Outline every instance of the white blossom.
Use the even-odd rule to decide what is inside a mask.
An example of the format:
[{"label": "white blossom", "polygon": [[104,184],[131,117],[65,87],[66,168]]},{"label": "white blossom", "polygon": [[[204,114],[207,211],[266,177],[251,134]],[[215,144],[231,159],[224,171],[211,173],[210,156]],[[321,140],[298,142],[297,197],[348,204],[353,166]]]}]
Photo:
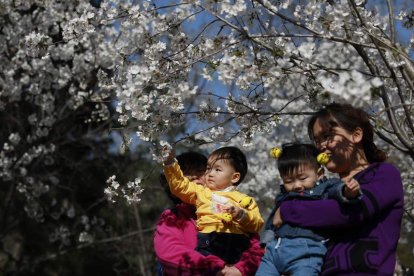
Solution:
[{"label": "white blossom", "polygon": [[38,33],[33,32],[27,35],[26,35],[25,39],[26,51],[27,55],[32,56],[41,56],[45,54],[48,47],[51,42],[51,38],[46,35],[39,33]]},{"label": "white blossom", "polygon": [[80,18],[75,18],[71,20],[65,25],[63,27],[63,38],[67,41],[74,39],[78,39],[80,36],[88,33],[92,33],[95,29],[94,28],[88,21],[88,20],[87,16],[84,16]]},{"label": "white blossom", "polygon": [[109,201],[114,202],[117,197],[125,198],[129,204],[133,203],[137,203],[141,200],[140,196],[143,191],[142,187],[140,186],[141,178],[137,178],[133,181],[129,181],[126,185],[122,185],[116,180],[116,176],[114,174],[105,182],[109,185],[105,188],[104,192],[106,196]]},{"label": "white blossom", "polygon": [[80,243],[92,243],[94,241],[94,237],[89,233],[85,231],[79,234],[79,238],[78,239]]}]

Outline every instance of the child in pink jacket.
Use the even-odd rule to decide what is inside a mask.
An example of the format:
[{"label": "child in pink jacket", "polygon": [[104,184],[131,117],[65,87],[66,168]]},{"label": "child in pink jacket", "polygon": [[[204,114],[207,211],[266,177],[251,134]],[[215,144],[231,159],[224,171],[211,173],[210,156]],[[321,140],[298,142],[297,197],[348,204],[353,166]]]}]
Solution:
[{"label": "child in pink jacket", "polygon": [[[260,263],[263,251],[259,244],[258,235],[252,235],[249,248],[242,255],[239,261],[235,264],[230,264],[226,265],[223,260],[214,255],[204,256],[195,250],[197,243],[197,231],[195,220],[196,219],[194,206],[183,203],[177,203],[174,208],[165,210],[161,215],[156,228],[154,239],[154,246],[155,252],[161,267],[160,275],[215,275],[219,271],[224,274],[232,272],[235,273],[239,272],[242,275],[254,275]],[[178,162],[184,173],[191,181],[202,184],[207,161],[206,157],[200,154],[193,152],[189,152],[176,157]],[[173,200],[177,202],[178,198]]]}]

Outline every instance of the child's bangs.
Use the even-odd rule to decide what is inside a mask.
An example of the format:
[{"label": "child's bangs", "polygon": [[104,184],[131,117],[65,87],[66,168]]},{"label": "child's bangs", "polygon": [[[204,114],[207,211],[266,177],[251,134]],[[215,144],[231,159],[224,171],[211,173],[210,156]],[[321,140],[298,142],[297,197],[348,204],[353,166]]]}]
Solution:
[{"label": "child's bangs", "polygon": [[315,164],[309,160],[298,159],[294,160],[290,159],[292,160],[288,160],[288,162],[282,162],[282,164],[279,164],[278,169],[281,177],[289,177],[297,174],[302,171],[306,168],[311,168],[317,169],[317,167],[315,168]]}]

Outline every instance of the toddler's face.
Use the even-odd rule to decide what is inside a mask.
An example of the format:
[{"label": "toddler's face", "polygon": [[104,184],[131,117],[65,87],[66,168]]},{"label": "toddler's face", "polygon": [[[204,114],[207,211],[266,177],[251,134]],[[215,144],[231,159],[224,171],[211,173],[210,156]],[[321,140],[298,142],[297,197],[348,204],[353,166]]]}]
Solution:
[{"label": "toddler's face", "polygon": [[212,190],[217,191],[222,190],[228,187],[234,185],[238,181],[240,177],[240,173],[236,172],[235,170],[229,161],[225,159],[218,159],[211,155],[208,159],[206,174],[205,173],[206,186]]},{"label": "toddler's face", "polygon": [[288,175],[282,176],[283,185],[286,192],[302,192],[305,190],[310,189],[314,187],[315,183],[320,177],[317,171],[312,166],[304,164],[294,171]]}]

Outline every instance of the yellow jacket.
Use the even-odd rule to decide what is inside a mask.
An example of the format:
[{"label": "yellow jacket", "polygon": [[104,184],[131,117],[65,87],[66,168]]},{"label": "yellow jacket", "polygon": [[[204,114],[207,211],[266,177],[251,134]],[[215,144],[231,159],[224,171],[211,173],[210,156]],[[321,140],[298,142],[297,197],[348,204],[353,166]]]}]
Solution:
[{"label": "yellow jacket", "polygon": [[164,172],[172,193],[186,203],[191,204],[196,206],[197,224],[198,230],[203,233],[217,232],[221,232],[239,234],[256,233],[260,230],[264,223],[263,219],[260,214],[257,204],[254,200],[248,207],[244,209],[246,214],[240,221],[234,220],[228,223],[224,223],[218,215],[223,212],[224,207],[233,205],[241,208],[238,202],[247,195],[236,191],[213,191],[208,188],[190,181],[183,174],[177,162],[164,168]]}]

